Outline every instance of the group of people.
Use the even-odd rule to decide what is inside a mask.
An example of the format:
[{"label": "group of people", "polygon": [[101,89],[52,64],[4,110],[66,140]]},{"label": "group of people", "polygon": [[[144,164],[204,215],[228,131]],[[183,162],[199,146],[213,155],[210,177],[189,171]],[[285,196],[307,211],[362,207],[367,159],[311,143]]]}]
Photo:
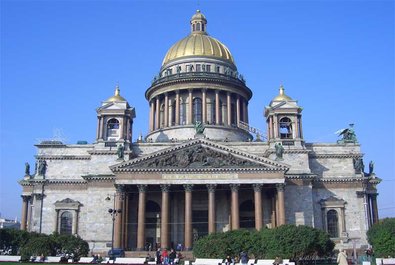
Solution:
[{"label": "group of people", "polygon": [[248,254],[244,251],[242,251],[239,256],[234,258],[229,255],[226,258],[224,262],[225,262],[225,265],[233,265],[237,263],[238,263],[238,259],[242,265],[248,264],[248,259],[249,261]]},{"label": "group of people", "polygon": [[156,252],[156,264],[171,265],[175,264],[179,264],[180,260],[183,258],[181,252],[177,253],[173,248],[169,251],[166,249],[161,250],[159,247]]}]

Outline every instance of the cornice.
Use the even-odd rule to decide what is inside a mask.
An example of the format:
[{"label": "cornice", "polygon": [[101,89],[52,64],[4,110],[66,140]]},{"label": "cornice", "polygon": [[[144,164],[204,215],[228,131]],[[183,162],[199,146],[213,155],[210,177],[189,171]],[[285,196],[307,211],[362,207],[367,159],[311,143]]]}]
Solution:
[{"label": "cornice", "polygon": [[111,182],[115,180],[115,175],[85,175],[81,177],[88,182]]},{"label": "cornice", "polygon": [[337,177],[339,178],[333,177],[329,177],[331,178],[318,178],[314,179],[314,182],[320,183],[318,182],[325,183],[338,183],[355,182],[361,182],[366,181],[366,178],[356,177]]},{"label": "cornice", "polygon": [[296,179],[309,180],[313,180],[317,178],[317,175],[315,174],[304,173],[302,174],[285,174],[285,178],[288,179]]},{"label": "cornice", "polygon": [[310,152],[309,154],[309,158],[356,158],[356,159],[364,157],[362,153],[358,153],[340,154],[321,154],[314,152]]},{"label": "cornice", "polygon": [[35,158],[41,160],[90,160],[92,156],[88,155],[36,155]]},{"label": "cornice", "polygon": [[[91,155],[115,155],[117,154],[117,150],[91,150],[87,152]],[[133,151],[125,151],[124,154],[125,156],[131,154],[133,154]]]},{"label": "cornice", "polygon": [[273,168],[131,168],[133,169],[127,168],[120,168],[115,170],[118,173],[134,172],[149,173],[156,173],[154,172],[163,173],[197,173],[197,172],[201,173],[202,172],[206,173],[215,172],[215,173],[222,172],[241,172],[245,173],[264,172],[285,172],[288,170],[284,168],[283,169]]},{"label": "cornice", "polygon": [[55,180],[48,180],[47,185],[85,185],[88,183],[84,180],[68,179],[60,180],[62,179],[57,179]]},{"label": "cornice", "polygon": [[[308,154],[312,151],[309,150],[303,149],[295,149],[293,150],[284,150],[283,154]],[[264,156],[266,157],[276,152],[275,149],[268,149],[264,152]]]}]

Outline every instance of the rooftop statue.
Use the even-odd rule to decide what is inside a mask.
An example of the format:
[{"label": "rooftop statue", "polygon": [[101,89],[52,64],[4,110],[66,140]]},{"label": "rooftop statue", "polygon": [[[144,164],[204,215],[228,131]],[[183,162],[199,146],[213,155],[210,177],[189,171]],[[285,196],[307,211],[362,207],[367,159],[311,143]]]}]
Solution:
[{"label": "rooftop statue", "polygon": [[30,166],[28,162],[26,162],[25,165],[25,174],[26,176],[30,175]]},{"label": "rooftop statue", "polygon": [[276,156],[276,160],[283,160],[283,156],[284,148],[281,143],[277,143],[275,144]]},{"label": "rooftop statue", "polygon": [[338,134],[339,138],[341,135],[342,139],[338,140],[337,143],[358,143],[356,135],[353,126],[355,125],[353,124],[349,124],[350,127],[345,129],[342,129],[336,132],[336,134]]},{"label": "rooftop statue", "polygon": [[196,132],[196,134],[203,134],[203,133],[205,129],[205,126],[201,123],[203,122],[197,121],[195,123],[195,127],[194,125]]},{"label": "rooftop statue", "polygon": [[117,151],[117,155],[119,160],[123,160],[124,158],[124,147],[121,143],[120,145],[118,145]]}]

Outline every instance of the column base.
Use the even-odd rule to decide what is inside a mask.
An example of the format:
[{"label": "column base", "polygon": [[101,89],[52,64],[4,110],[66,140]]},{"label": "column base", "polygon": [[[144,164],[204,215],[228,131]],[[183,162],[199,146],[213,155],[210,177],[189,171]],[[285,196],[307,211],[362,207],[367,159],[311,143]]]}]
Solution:
[{"label": "column base", "polygon": [[142,248],[136,248],[136,251],[144,251],[146,249]]},{"label": "column base", "polygon": [[190,251],[194,248],[191,247],[185,247],[183,251]]}]

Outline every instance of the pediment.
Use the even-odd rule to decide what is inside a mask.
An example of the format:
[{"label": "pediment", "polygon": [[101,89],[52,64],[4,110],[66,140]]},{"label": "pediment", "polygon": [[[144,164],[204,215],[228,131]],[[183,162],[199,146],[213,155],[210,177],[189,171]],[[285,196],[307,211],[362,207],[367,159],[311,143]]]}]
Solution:
[{"label": "pediment", "polygon": [[153,172],[161,172],[174,171],[178,172],[187,171],[259,171],[280,171],[284,172],[288,170],[288,166],[284,164],[263,157],[259,157],[236,149],[203,139],[195,139],[179,145],[169,148],[141,157],[115,165],[109,168],[114,172],[142,171]]}]

